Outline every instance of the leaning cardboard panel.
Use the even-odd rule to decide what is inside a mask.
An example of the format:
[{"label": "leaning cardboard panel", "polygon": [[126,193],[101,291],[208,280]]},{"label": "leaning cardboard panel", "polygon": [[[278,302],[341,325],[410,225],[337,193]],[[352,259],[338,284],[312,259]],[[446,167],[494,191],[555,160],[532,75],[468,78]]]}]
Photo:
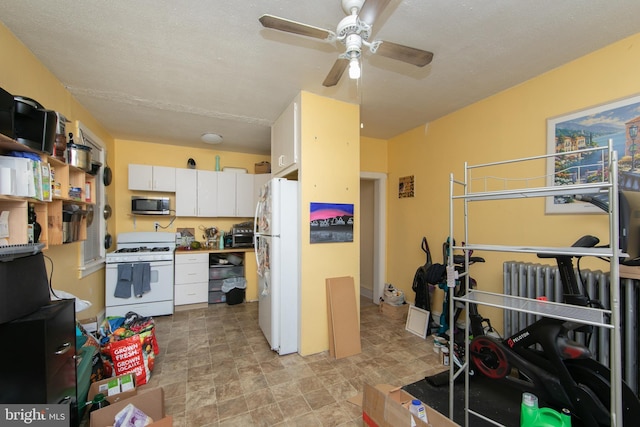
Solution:
[{"label": "leaning cardboard panel", "polygon": [[332,348],[336,359],[337,359],[361,353],[361,345],[358,314],[355,289],[353,277],[326,278],[329,331],[329,336],[332,341],[330,344],[330,354]]},{"label": "leaning cardboard panel", "polygon": [[327,309],[328,329],[329,347],[329,351],[330,357],[335,357],[335,349],[334,330],[333,319],[332,315],[331,292],[331,287],[326,280],[326,295]]}]

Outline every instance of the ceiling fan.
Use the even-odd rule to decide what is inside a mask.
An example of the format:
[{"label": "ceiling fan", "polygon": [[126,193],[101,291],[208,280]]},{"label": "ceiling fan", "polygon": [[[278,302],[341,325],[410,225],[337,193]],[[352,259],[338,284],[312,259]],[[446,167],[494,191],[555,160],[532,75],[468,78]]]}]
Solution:
[{"label": "ceiling fan", "polygon": [[369,42],[374,22],[391,0],[341,0],[343,10],[347,16],[340,21],[335,32],[329,30],[266,14],[260,17],[259,21],[264,27],[319,39],[328,42],[340,41],[346,48],[345,53],[340,54],[322,84],[327,87],[336,86],[348,65],[350,78],[357,80],[360,76],[360,60],[363,45],[373,54],[377,54],[421,67],[427,66],[432,60],[434,53],[382,40],[376,40]]}]

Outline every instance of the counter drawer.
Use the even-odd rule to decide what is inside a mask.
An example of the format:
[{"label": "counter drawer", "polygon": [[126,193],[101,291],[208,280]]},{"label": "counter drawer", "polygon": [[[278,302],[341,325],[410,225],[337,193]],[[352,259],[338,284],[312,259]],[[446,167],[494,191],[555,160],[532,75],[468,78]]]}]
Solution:
[{"label": "counter drawer", "polygon": [[208,264],[209,260],[209,255],[206,251],[201,253],[181,253],[183,254],[177,253],[175,256],[175,265],[183,264],[204,263]]},{"label": "counter drawer", "polygon": [[228,278],[239,277],[244,277],[244,266],[211,266],[209,269],[209,280],[219,280]]},{"label": "counter drawer", "polygon": [[180,305],[200,303],[206,303],[208,300],[208,290],[207,281],[200,283],[185,284],[179,285],[175,285],[175,290],[174,305]]},{"label": "counter drawer", "polygon": [[184,284],[202,282],[206,282],[208,279],[207,274],[208,268],[206,264],[175,264],[175,284]]}]

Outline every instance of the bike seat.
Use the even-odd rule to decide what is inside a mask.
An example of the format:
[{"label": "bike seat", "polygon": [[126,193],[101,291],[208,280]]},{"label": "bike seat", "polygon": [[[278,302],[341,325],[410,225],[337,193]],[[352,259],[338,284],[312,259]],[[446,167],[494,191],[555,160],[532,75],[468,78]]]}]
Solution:
[{"label": "bike seat", "polygon": [[[571,245],[573,247],[594,247],[600,242],[598,238],[594,236],[588,235],[584,235]],[[537,253],[537,258],[555,258],[564,256],[569,257],[569,254],[565,255],[554,254],[542,253]]]},{"label": "bike seat", "polygon": [[[465,256],[463,255],[454,255],[453,260],[454,264],[460,264],[460,265],[464,264],[465,260]],[[471,256],[470,258],[469,256],[469,262],[470,264],[478,262],[485,262],[484,258],[475,256]]]}]

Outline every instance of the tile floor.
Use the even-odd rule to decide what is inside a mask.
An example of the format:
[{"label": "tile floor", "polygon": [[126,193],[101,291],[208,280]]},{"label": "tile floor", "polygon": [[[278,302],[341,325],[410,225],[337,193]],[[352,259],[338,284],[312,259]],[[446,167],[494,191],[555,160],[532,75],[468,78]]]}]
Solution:
[{"label": "tile floor", "polygon": [[161,351],[156,361],[150,385],[164,387],[166,412],[174,416],[174,426],[196,427],[205,426],[362,426],[360,409],[346,400],[362,390],[364,383],[406,385],[443,370],[439,357],[434,351],[431,337],[425,340],[406,331],[403,321],[393,320],[379,313],[377,306],[363,299],[361,303],[361,354],[337,360],[325,352],[304,357],[297,354],[279,356],[270,349],[258,325],[258,303],[248,303],[236,305],[219,304],[156,318],[157,337]]}]

